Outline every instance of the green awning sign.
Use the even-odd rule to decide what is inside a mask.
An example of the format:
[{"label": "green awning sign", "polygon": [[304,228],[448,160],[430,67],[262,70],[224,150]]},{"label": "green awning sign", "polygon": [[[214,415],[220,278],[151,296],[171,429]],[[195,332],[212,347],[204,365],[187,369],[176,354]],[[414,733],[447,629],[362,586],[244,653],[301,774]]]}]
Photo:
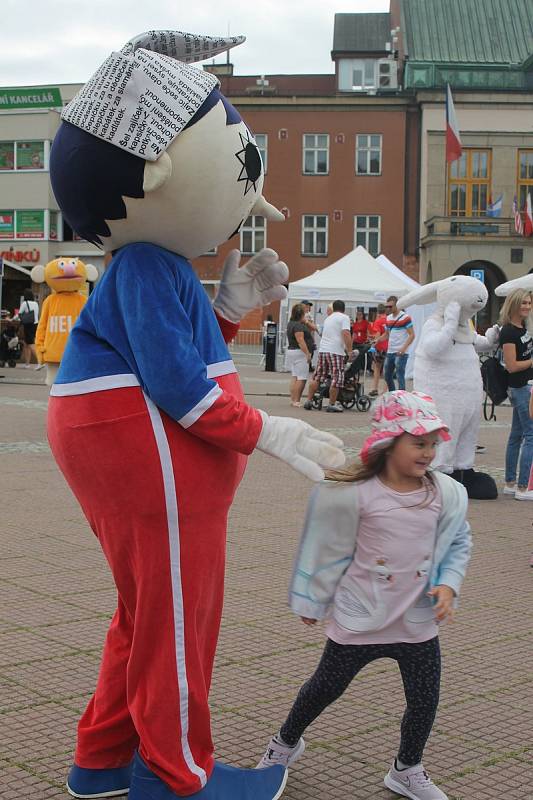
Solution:
[{"label": "green awning sign", "polygon": [[63,104],[61,96],[60,89],[56,87],[15,87],[17,88],[0,89],[0,111],[7,110],[29,108],[60,108]]}]

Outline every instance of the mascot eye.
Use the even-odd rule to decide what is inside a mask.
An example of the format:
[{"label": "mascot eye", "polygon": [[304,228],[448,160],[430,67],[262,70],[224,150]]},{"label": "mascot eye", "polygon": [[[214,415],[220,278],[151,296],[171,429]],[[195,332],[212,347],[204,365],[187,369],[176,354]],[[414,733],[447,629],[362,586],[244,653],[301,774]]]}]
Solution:
[{"label": "mascot eye", "polygon": [[249,132],[247,130],[244,135],[239,132],[242,148],[235,154],[242,167],[237,181],[245,181],[244,195],[246,195],[251,186],[256,192],[256,183],[262,173],[262,164],[260,155],[258,149]]}]

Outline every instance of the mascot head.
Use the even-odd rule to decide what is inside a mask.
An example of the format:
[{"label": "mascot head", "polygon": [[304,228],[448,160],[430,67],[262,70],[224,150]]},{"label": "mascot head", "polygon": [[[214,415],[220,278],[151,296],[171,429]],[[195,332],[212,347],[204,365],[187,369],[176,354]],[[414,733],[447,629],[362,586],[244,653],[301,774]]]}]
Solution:
[{"label": "mascot head", "polygon": [[438,318],[443,318],[446,307],[452,302],[457,302],[461,308],[459,320],[461,325],[466,326],[471,318],[485,307],[488,299],[488,292],[484,284],[477,279],[469,276],[457,275],[431,283],[414,290],[403,296],[398,302],[398,307],[403,309],[411,305],[423,305],[437,303],[437,308],[435,314]]},{"label": "mascot head", "polygon": [[41,283],[46,282],[49,287],[56,293],[68,292],[79,292],[86,281],[95,282],[98,277],[98,273],[97,268],[90,264],[86,264],[76,257],[59,257],[49,262],[46,266],[40,265],[36,265],[31,272],[31,278],[36,283]]},{"label": "mascot head", "polygon": [[171,31],[151,31],[133,38],[119,53],[113,53],[63,111],[61,125],[53,143],[50,162],[51,181],[58,204],[69,224],[79,235],[109,251],[132,242],[147,241],[189,258],[200,256],[235,235],[250,214],[262,215],[270,220],[282,221],[285,217],[262,197],[264,171],[253,135],[234,108],[220,92],[218,78],[188,63],[212,56],[244,41],[243,37],[216,39]]}]

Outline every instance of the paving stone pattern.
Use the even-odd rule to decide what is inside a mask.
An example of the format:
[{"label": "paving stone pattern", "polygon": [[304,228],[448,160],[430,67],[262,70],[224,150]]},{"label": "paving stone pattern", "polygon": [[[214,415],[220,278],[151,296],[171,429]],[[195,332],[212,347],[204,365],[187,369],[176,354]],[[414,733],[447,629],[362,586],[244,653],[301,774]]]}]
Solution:
[{"label": "paving stone pattern", "polygon": [[[99,548],[49,453],[45,433],[46,387],[25,382],[0,385],[0,745],[0,800],[53,800],[66,797],[63,785],[74,747],[77,718],[90,696],[96,679],[102,643],[115,603],[115,590]],[[529,800],[533,797],[532,728],[533,669],[532,665],[533,573],[528,561],[533,544],[531,504],[501,496],[496,502],[470,502],[475,549],[456,622],[441,631],[444,672],[439,714],[425,754],[425,765],[452,800]],[[318,662],[324,641],[321,629],[308,629],[286,609],[286,590],[310,484],[276,460],[254,453],[232,510],[229,524],[226,602],[211,698],[217,758],[236,765],[254,766],[268,739],[283,720],[298,689]],[[293,767],[284,797],[290,800],[393,799],[381,782],[397,747],[404,702],[399,674],[393,662],[380,661],[365,669],[344,696],[308,729],[306,755]],[[369,414],[346,411],[342,417],[290,408],[286,395],[288,378],[244,367],[243,382],[253,404],[271,413],[298,416],[343,437],[349,454],[356,453],[369,429]],[[488,449],[477,461],[501,483],[504,450],[511,409],[498,409],[497,423],[483,423],[480,439]]]}]

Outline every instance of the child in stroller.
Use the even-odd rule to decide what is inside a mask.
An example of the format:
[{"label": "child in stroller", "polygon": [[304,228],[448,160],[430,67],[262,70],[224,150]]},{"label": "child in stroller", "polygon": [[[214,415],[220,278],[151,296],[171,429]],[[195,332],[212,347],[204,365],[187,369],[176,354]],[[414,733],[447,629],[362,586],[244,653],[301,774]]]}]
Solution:
[{"label": "child in stroller", "polygon": [[[344,386],[339,391],[338,400],[346,410],[356,407],[358,411],[366,411],[370,408],[371,400],[365,393],[365,387],[364,383],[367,364],[367,348],[353,349],[351,359],[345,358]],[[330,377],[321,382],[311,401],[313,407],[321,411],[324,399],[329,396],[330,384]]]},{"label": "child in stroller", "polygon": [[21,358],[22,347],[17,333],[18,327],[18,323],[10,324],[8,320],[2,324],[0,339],[0,366],[16,367],[17,361]]}]

